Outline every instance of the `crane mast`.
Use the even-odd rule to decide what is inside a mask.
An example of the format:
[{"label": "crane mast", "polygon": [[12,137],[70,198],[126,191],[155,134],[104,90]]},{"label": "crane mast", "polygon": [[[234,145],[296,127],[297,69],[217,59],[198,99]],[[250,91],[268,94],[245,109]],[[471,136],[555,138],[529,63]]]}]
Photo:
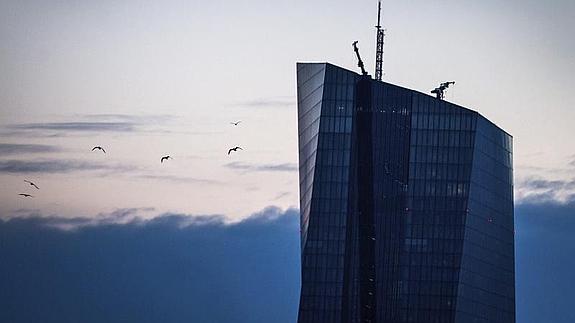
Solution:
[{"label": "crane mast", "polygon": [[360,67],[362,72],[362,75],[368,75],[367,71],[365,70],[363,61],[361,59],[358,47],[357,46],[358,41],[354,41],[352,45],[356,54],[358,61],[358,67]]},{"label": "crane mast", "polygon": [[376,45],[376,54],[375,75],[375,79],[381,82],[383,73],[383,51],[384,41],[385,29],[382,28],[380,23],[381,13],[381,0],[378,3],[378,19],[376,27],[377,32]]}]

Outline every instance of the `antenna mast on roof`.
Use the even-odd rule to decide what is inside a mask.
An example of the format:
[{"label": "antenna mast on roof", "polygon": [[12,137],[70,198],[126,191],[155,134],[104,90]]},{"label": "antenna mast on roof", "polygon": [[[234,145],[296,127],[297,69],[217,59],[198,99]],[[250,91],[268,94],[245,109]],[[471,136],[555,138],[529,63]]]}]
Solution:
[{"label": "antenna mast on roof", "polygon": [[385,30],[381,27],[380,23],[381,11],[381,0],[378,3],[378,21],[376,26],[377,32],[376,53],[375,76],[375,80],[381,81],[383,72],[383,50]]}]

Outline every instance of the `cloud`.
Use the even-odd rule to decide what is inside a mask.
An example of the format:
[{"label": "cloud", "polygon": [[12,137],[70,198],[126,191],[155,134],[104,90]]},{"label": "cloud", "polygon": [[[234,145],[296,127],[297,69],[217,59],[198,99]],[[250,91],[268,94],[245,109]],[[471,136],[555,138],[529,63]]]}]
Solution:
[{"label": "cloud", "polygon": [[117,225],[125,225],[138,226],[142,227],[156,223],[169,223],[175,227],[182,228],[190,226],[198,226],[212,224],[224,225],[226,221],[225,217],[221,215],[193,215],[169,213],[161,214],[154,213],[156,208],[148,207],[140,208],[125,208],[117,209],[109,213],[100,213],[92,217],[81,216],[73,217],[64,217],[53,215],[43,215],[40,210],[32,209],[26,209],[16,210],[10,214],[4,217],[6,221],[10,221],[23,219],[27,219],[39,225],[46,227],[69,231],[84,229],[90,227]]},{"label": "cloud", "polygon": [[252,164],[241,162],[232,162],[224,165],[223,166],[230,169],[236,170],[240,170],[246,172],[294,172],[298,170],[297,164],[293,163],[268,164]]},{"label": "cloud", "polygon": [[73,115],[70,121],[62,122],[49,122],[23,123],[3,125],[0,126],[0,136],[7,137],[56,138],[74,136],[74,137],[87,136],[91,136],[95,134],[130,134],[134,133],[141,134],[179,134],[197,136],[209,136],[220,135],[224,133],[223,131],[215,131],[211,129],[198,130],[190,131],[190,125],[182,122],[182,118],[174,115],[163,114],[155,115],[107,114],[89,114],[85,115]]},{"label": "cloud", "polygon": [[151,180],[167,181],[175,183],[180,183],[184,184],[189,183],[205,184],[210,185],[217,185],[224,184],[223,182],[215,180],[201,178],[184,176],[164,175],[147,175],[144,174],[140,175],[136,175],[133,177],[142,179]]},{"label": "cloud", "polygon": [[[54,227],[54,223],[83,223],[83,218],[70,219],[33,217],[15,218],[0,222],[0,260],[0,302],[2,306],[0,321],[16,323],[25,322],[61,322],[65,321],[86,322],[218,322],[225,323],[292,322],[296,321],[299,296],[299,240],[298,211],[291,209],[284,212],[272,206],[239,223],[227,224],[219,216],[195,216],[179,214],[165,214],[150,220],[120,224],[112,223],[81,227],[75,230],[64,230]],[[130,217],[139,212],[131,210],[120,211],[117,217]]]},{"label": "cloud", "polygon": [[59,147],[50,145],[32,144],[14,144],[0,143],[0,156],[6,155],[19,154],[27,154],[44,153],[48,153],[57,152],[61,150]]},{"label": "cloud", "polygon": [[39,209],[20,209],[13,211],[9,214],[4,216],[0,215],[0,221],[17,221],[23,219],[27,219],[43,226],[53,228],[65,230],[77,230],[89,227],[115,225],[145,226],[160,223],[169,223],[170,225],[181,229],[193,226],[215,225],[230,226],[238,225],[239,223],[258,222],[267,222],[274,221],[286,215],[298,215],[298,211],[291,208],[284,212],[280,208],[273,206],[269,206],[258,212],[239,222],[232,222],[225,216],[220,214],[200,215],[193,215],[182,213],[167,213],[157,214],[155,208],[151,207],[129,208],[120,208],[108,213],[99,213],[94,216],[63,217],[55,215],[44,215]]},{"label": "cloud", "polygon": [[51,123],[29,123],[10,125],[6,128],[17,130],[49,130],[60,131],[97,132],[128,132],[135,131],[137,124],[132,122],[55,122]]},{"label": "cloud", "polygon": [[243,101],[235,104],[235,106],[250,108],[278,108],[293,107],[296,105],[296,101],[295,97],[287,96],[279,96],[277,97],[259,98],[259,99]]},{"label": "cloud", "polygon": [[[575,169],[573,169],[575,159],[571,162],[567,162],[567,167],[547,167],[528,165],[518,165],[516,168],[518,174],[522,174],[515,180],[515,201],[519,204],[543,204],[547,203],[558,204],[565,204],[575,202]],[[568,157],[571,159],[575,158],[575,155]]]},{"label": "cloud", "polygon": [[537,204],[550,203],[556,203],[563,204],[573,202],[575,202],[575,179],[566,180],[562,179],[558,180],[552,180],[539,177],[529,177],[518,180],[516,184],[516,202],[520,204],[525,203]]},{"label": "cloud", "polygon": [[84,119],[97,120],[101,120],[112,121],[110,120],[128,122],[143,124],[148,123],[164,123],[175,120],[178,116],[166,114],[150,115],[119,114],[88,114],[84,115],[79,116]]},{"label": "cloud", "polygon": [[118,164],[106,164],[88,161],[55,159],[39,159],[35,160],[0,160],[0,173],[67,173],[79,171],[110,171],[115,172],[120,171],[124,172],[134,170],[136,169],[136,167]]},{"label": "cloud", "polygon": [[164,125],[176,119],[176,116],[168,115],[142,115],[120,114],[89,114],[87,115],[75,115],[72,121],[61,122],[24,123],[5,125],[2,135],[7,136],[36,136],[59,137],[65,136],[71,133],[77,134],[106,133],[156,132],[172,132],[171,130],[157,129],[157,125]]},{"label": "cloud", "polygon": [[527,174],[531,176],[538,176],[542,177],[549,176],[569,176],[574,174],[573,169],[570,167],[570,163],[567,164],[568,167],[549,167],[537,166],[531,165],[519,164],[514,167],[518,173]]},{"label": "cloud", "polygon": [[[46,218],[37,214],[0,221],[0,282],[1,322],[79,322],[220,322],[224,323],[295,322],[297,314],[300,280],[298,211],[294,209],[283,211],[271,206],[238,223],[226,223],[224,216],[210,215],[199,216],[169,213],[147,220],[137,220],[139,213],[153,211],[149,208],[120,210],[98,216],[108,220],[70,230],[57,226],[63,224],[91,223],[85,218],[70,219],[54,216]],[[515,211],[516,285],[517,321],[526,323],[547,322],[565,323],[574,321],[572,287],[575,283],[572,270],[575,266],[575,235],[575,204],[526,204],[518,205]]]}]

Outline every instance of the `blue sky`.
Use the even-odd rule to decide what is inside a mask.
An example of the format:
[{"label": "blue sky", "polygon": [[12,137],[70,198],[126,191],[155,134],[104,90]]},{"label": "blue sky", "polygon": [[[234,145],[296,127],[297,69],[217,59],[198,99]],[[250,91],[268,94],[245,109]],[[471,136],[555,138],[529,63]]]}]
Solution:
[{"label": "blue sky", "polygon": [[[252,270],[267,277],[269,284],[253,286],[239,278],[236,294],[221,300],[232,314],[242,316],[246,308],[262,308],[260,320],[277,311],[287,321],[293,321],[297,300],[298,259],[297,218],[298,197],[295,63],[299,61],[326,61],[357,71],[351,42],[357,39],[368,70],[373,74],[377,1],[208,1],[134,1],[0,0],[0,230],[0,277],[15,282],[31,281],[19,291],[0,289],[0,300],[10,302],[12,310],[0,315],[20,315],[24,307],[32,303],[41,308],[42,300],[57,289],[62,297],[56,315],[69,307],[96,308],[91,317],[105,319],[116,303],[124,305],[129,316],[151,299],[126,303],[122,293],[144,293],[160,287],[175,288],[176,263],[198,275],[163,301],[154,317],[175,304],[181,315],[199,315],[210,308],[192,287],[215,274],[194,265],[201,258],[207,268],[223,264],[235,252],[247,259],[238,273],[226,262],[220,277],[250,277]],[[570,289],[571,250],[575,196],[575,144],[573,138],[575,72],[574,1],[493,1],[384,1],[383,24],[386,29],[384,80],[427,93],[441,82],[455,79],[456,85],[448,90],[446,99],[478,111],[514,136],[514,163],[517,234],[517,301],[519,322],[574,321],[567,310],[575,305]],[[138,268],[145,270],[119,291],[117,278],[105,276],[118,258],[132,255],[155,257],[155,242],[171,250],[173,257],[153,261],[167,264],[165,268],[152,268],[136,257],[117,269],[127,277]],[[205,232],[215,232],[225,241],[238,241],[243,231],[262,235],[261,245],[282,249],[280,255],[261,248],[262,254],[249,255],[251,245],[221,244],[211,258],[202,250],[189,247],[195,243],[213,243]],[[126,244],[126,236],[142,238],[117,254],[111,241]],[[88,270],[92,264],[97,270],[68,282],[61,276]],[[285,297],[272,306],[260,305],[275,294]],[[238,145],[245,150],[227,156],[229,148]],[[107,154],[90,151],[96,144],[105,147]],[[278,242],[264,233],[267,229],[277,233]],[[256,267],[262,258],[269,260],[269,267]],[[23,199],[17,193],[33,193],[35,198]],[[42,189],[36,190],[23,180],[32,180]],[[62,283],[61,289],[45,284],[49,281]],[[163,155],[171,155],[173,160],[160,164]],[[265,222],[252,216],[264,212]],[[217,289],[221,298],[230,291]],[[156,285],[151,278],[165,276]],[[43,287],[36,295],[30,288]],[[197,303],[184,303],[179,296]],[[92,298],[77,298],[87,292]],[[243,120],[237,127],[229,122]]]}]

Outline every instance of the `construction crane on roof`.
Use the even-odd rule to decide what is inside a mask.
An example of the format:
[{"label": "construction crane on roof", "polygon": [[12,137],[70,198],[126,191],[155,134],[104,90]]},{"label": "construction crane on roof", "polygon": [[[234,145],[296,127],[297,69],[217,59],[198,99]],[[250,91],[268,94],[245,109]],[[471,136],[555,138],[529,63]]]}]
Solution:
[{"label": "construction crane on roof", "polygon": [[354,41],[352,45],[356,54],[358,61],[358,67],[360,67],[363,75],[365,76],[368,75],[367,71],[365,70],[363,61],[361,59],[358,47],[357,46],[358,41]]},{"label": "construction crane on roof", "polygon": [[454,84],[455,84],[455,81],[451,81],[449,82],[445,82],[440,84],[440,86],[431,91],[431,93],[436,94],[436,98],[443,100],[444,98],[444,93],[449,86],[449,85]]},{"label": "construction crane on roof", "polygon": [[376,54],[375,75],[375,79],[381,82],[383,73],[383,49],[384,43],[385,29],[382,29],[380,24],[381,10],[381,0],[378,3],[378,19],[376,27],[377,31],[376,46]]}]

